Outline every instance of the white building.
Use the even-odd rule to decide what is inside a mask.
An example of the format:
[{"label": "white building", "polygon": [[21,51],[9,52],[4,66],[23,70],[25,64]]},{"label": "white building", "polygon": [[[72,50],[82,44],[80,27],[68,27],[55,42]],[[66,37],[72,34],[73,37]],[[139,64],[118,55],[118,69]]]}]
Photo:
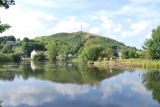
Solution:
[{"label": "white building", "polygon": [[37,51],[33,50],[31,53],[31,59],[33,59],[34,55],[37,54]]}]

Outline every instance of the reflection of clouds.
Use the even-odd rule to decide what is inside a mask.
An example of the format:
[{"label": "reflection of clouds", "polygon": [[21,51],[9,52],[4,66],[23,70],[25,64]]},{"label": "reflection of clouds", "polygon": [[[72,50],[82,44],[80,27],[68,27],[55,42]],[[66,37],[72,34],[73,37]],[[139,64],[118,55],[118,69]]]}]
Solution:
[{"label": "reflection of clouds", "polygon": [[117,92],[121,92],[122,90],[122,84],[116,83],[110,83],[103,88],[102,89],[103,96],[102,97],[103,100],[108,98],[110,95],[111,97],[113,93]]},{"label": "reflection of clouds", "polygon": [[133,79],[129,79],[123,78],[122,80],[122,84],[127,85],[131,85],[131,90],[137,93],[142,94],[146,94],[147,90],[146,89],[140,82]]},{"label": "reflection of clouds", "polygon": [[[108,98],[109,97],[110,97],[114,94],[118,92],[119,93],[123,93],[125,89],[124,89],[126,86],[131,89],[132,92],[130,93],[134,92],[141,94],[148,94],[145,92],[147,92],[146,88],[142,85],[140,81],[136,79],[128,77],[124,77],[120,78],[122,77],[117,78],[113,77],[115,78],[111,78],[110,80],[105,81],[102,88],[101,89],[101,90],[103,94],[102,98],[103,100]],[[131,94],[129,93],[127,93],[127,95]]]},{"label": "reflection of clouds", "polygon": [[21,104],[28,104],[30,106],[37,106],[44,103],[49,102],[50,102],[60,95],[64,95],[63,96],[67,95],[72,99],[74,99],[75,95],[80,94],[82,94],[88,92],[88,91],[87,87],[85,91],[81,91],[80,86],[76,85],[66,84],[65,85],[61,84],[51,84],[53,85],[49,85],[42,87],[43,86],[39,86],[31,85],[32,86],[26,85],[20,86],[16,88],[12,88],[6,91],[7,90],[0,90],[0,99],[8,100],[7,101],[7,105],[13,106],[17,106]]},{"label": "reflection of clouds", "polygon": [[78,85],[74,86],[76,85],[72,85],[68,84],[64,85],[58,84],[60,85],[56,85],[56,87],[55,87],[57,91],[61,93],[63,95],[69,95],[73,100],[75,96],[75,94],[87,93],[89,91],[88,87],[85,87],[85,89],[81,90],[81,87]]}]

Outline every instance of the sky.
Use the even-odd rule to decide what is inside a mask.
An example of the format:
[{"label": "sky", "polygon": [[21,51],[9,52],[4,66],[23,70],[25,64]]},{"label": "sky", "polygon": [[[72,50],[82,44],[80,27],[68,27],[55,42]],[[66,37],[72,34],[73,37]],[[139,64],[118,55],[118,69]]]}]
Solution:
[{"label": "sky", "polygon": [[80,31],[82,25],[83,31],[97,34],[105,37],[109,37],[121,42],[122,42],[126,45],[135,47],[140,49],[145,40],[151,37],[152,30],[157,28],[160,23],[160,0],[15,0],[16,5],[12,6],[8,9],[0,8],[0,17],[2,23],[7,23],[13,27],[9,30],[1,34],[0,35],[1,36],[13,35],[17,38],[22,38],[27,37],[31,39],[38,36],[45,36],[50,35],[55,33],[66,32],[75,32]]}]

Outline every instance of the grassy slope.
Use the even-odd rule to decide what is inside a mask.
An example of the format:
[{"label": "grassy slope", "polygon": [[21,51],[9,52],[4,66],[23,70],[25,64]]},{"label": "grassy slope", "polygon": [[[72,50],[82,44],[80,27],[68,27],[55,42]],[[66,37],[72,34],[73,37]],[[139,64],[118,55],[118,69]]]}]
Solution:
[{"label": "grassy slope", "polygon": [[70,49],[77,50],[77,51],[81,48],[79,47],[83,47],[85,42],[90,39],[93,38],[98,38],[104,46],[111,47],[121,46],[125,46],[124,44],[113,39],[104,37],[94,34],[84,32],[80,33],[82,32],[75,32],[73,33],[59,33],[48,36],[36,37],[35,40],[37,40],[42,41],[46,43],[52,42],[57,40],[67,44],[72,48]]}]

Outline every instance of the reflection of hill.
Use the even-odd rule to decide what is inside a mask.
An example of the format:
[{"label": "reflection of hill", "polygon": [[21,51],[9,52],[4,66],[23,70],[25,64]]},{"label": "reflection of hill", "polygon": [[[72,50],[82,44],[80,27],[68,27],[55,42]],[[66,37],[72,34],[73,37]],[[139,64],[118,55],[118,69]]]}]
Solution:
[{"label": "reflection of hill", "polygon": [[160,72],[158,71],[155,71],[151,72],[147,72],[147,73],[143,75],[143,81],[144,85],[148,90],[152,91],[152,93],[153,99],[154,99],[160,103]]},{"label": "reflection of hill", "polygon": [[[65,83],[85,84],[89,84],[93,86],[94,85],[98,83],[107,78],[109,78],[116,75],[120,73],[122,71],[118,71],[118,70],[111,73],[110,74],[109,70],[100,70],[97,68],[89,68],[85,65],[80,65],[82,64],[76,65],[74,63],[73,66],[66,66],[68,65],[72,65],[72,64],[65,63],[63,64],[59,64],[58,66],[54,63],[42,64],[37,63],[35,64],[36,68],[34,72],[28,72],[30,70],[27,70],[27,72],[24,72],[23,71],[23,75],[26,75],[34,77],[39,79],[48,80],[56,82]],[[24,71],[26,71],[25,70],[21,70]],[[28,66],[27,68],[29,68]],[[45,66],[42,66],[43,65]]]},{"label": "reflection of hill", "polygon": [[[33,77],[38,79],[47,80],[55,82],[64,83],[84,84],[89,84],[92,86],[96,85],[103,80],[119,74],[122,71],[114,70],[113,71],[113,72],[108,71],[110,70],[100,70],[97,68],[89,68],[85,65],[79,64],[65,63],[61,64],[49,62],[40,62],[32,63],[28,62],[24,62],[17,68],[17,72],[9,72],[12,73],[16,73],[16,75],[23,75],[21,76],[25,79],[29,79],[27,78]],[[3,75],[12,76],[8,74],[4,72],[4,73],[1,78],[6,79],[10,79]],[[14,78],[15,74],[14,76],[13,74],[13,80]],[[34,69],[32,68],[34,65]]]}]

